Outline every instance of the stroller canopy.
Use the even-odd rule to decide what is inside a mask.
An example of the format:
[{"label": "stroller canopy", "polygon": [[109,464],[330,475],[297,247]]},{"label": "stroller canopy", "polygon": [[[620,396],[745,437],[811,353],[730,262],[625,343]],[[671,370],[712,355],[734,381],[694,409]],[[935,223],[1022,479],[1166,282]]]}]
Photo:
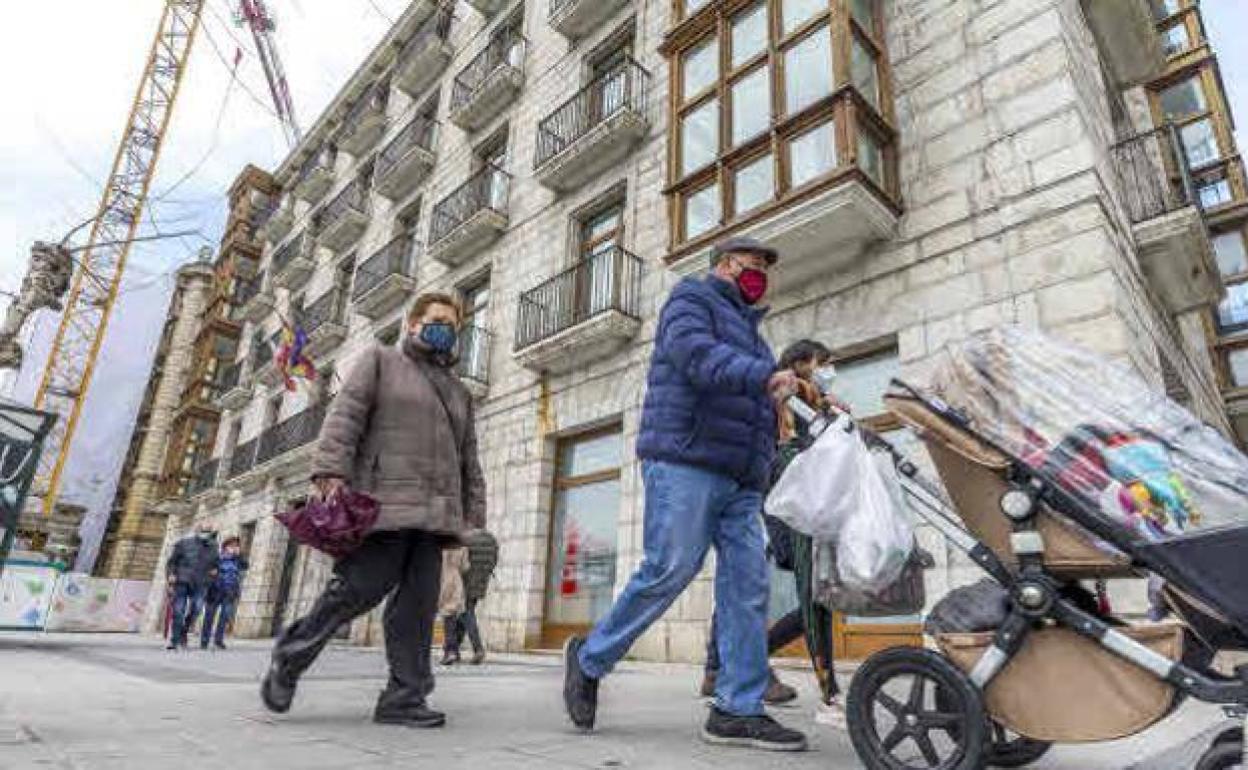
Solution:
[{"label": "stroller canopy", "polygon": [[960,412],[972,430],[1070,493],[1079,504],[1065,514],[1092,531],[1111,534],[1100,539],[1100,547],[1157,557],[1171,569],[1159,569],[1155,557],[1143,560],[1182,585],[1196,579],[1206,584],[1199,592],[1238,618],[1248,627],[1248,607],[1227,607],[1248,602],[1244,564],[1248,556],[1248,459],[1225,437],[1129,369],[1087,349],[1034,330],[1009,325],[981,332],[945,347],[927,393]]}]

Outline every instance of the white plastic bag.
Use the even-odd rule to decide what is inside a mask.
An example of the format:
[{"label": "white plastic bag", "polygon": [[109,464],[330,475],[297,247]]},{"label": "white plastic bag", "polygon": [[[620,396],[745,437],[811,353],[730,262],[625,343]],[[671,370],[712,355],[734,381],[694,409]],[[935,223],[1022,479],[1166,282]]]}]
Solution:
[{"label": "white plastic bag", "polygon": [[766,511],[817,542],[835,543],[837,567],[842,584],[852,589],[871,592],[884,590],[898,579],[914,544],[913,530],[906,513],[900,484],[890,457],[886,453],[869,451],[857,431],[843,414],[813,444],[794,459],[774,486],[765,502]]},{"label": "white plastic bag", "polygon": [[843,525],[859,504],[859,469],[868,452],[857,431],[846,431],[850,424],[848,418],[842,416],[823,431],[813,444],[793,459],[770,492],[765,503],[766,512],[780,519],[797,531],[810,536],[817,541],[835,542]]},{"label": "white plastic bag", "polygon": [[913,528],[905,512],[905,505],[900,484],[891,457],[885,452],[875,451],[860,459],[859,504],[844,523],[837,539],[837,567],[842,583],[850,588],[870,592],[883,591],[898,580],[914,546]]}]

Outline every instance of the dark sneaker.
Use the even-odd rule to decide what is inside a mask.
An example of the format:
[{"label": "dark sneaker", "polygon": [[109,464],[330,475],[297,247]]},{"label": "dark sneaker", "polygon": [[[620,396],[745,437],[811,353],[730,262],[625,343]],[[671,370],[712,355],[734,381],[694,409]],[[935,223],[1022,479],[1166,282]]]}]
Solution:
[{"label": "dark sneaker", "polygon": [[202,640],[200,644],[200,649],[203,650],[207,650],[209,646],[209,642],[205,640]]},{"label": "dark sneaker", "polygon": [[297,683],[296,679],[287,675],[278,664],[272,663],[262,682],[260,692],[263,703],[271,711],[275,713],[286,713],[290,708],[296,691]]},{"label": "dark sneaker", "polygon": [[474,653],[471,659],[471,665],[478,666],[483,664],[486,658],[486,652],[483,650]]},{"label": "dark sneaker", "polygon": [[176,643],[170,642],[166,647],[165,649],[168,650],[172,651],[177,649],[177,647]]},{"label": "dark sneaker", "polygon": [[378,705],[374,712],[373,721],[378,724],[397,725],[418,728],[435,728],[444,726],[446,722],[446,717],[444,713],[433,710],[423,703],[419,703],[398,707]]},{"label": "dark sneaker", "polygon": [[714,698],[717,679],[717,674],[715,671],[707,670],[704,675],[699,691],[702,698]]},{"label": "dark sneaker", "polygon": [[807,747],[806,736],[800,732],[786,728],[767,715],[742,717],[728,714],[713,706],[702,732],[703,741],[717,745],[748,747],[772,751],[804,751]]},{"label": "dark sneaker", "polygon": [[450,666],[459,663],[461,659],[459,653],[451,652],[445,652],[440,662],[440,665],[445,666]]},{"label": "dark sneaker", "polygon": [[592,730],[595,724],[599,680],[592,678],[585,674],[579,661],[579,652],[585,641],[578,637],[570,637],[565,645],[564,653],[565,663],[564,702],[569,717],[575,726],[583,730]]},{"label": "dark sneaker", "polygon": [[214,643],[215,648],[219,650],[226,650],[227,646],[222,641],[218,641]]},{"label": "dark sneaker", "polygon": [[763,700],[766,705],[775,706],[787,704],[797,699],[798,695],[796,689],[780,681],[774,670],[769,670],[769,684],[763,696]]}]

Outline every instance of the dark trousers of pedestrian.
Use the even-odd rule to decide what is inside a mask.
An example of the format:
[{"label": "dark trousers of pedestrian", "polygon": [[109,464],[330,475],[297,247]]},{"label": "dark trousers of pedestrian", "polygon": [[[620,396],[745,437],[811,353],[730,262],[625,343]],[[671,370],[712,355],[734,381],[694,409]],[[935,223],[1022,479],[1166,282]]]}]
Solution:
[{"label": "dark trousers of pedestrian", "polygon": [[169,643],[174,646],[186,646],[190,626],[199,615],[202,607],[204,592],[202,588],[183,582],[177,582],[174,587],[172,610],[172,634]]},{"label": "dark trousers of pedestrian", "polygon": [[430,655],[440,587],[442,541],[432,534],[415,530],[378,532],[367,537],[360,547],[336,563],[329,583],[309,613],[286,628],[274,648],[273,660],[291,679],[297,679],[314,661],[341,626],[371,610],[390,594],[383,616],[386,654],[389,668],[389,681],[382,699],[397,706],[423,703],[434,686]]},{"label": "dark trousers of pedestrian", "polygon": [[474,653],[480,653],[484,651],[484,646],[481,639],[476,613],[477,599],[467,599],[465,607],[465,611],[454,618],[445,618],[444,631],[444,650],[450,654],[458,654],[465,636],[468,638]]},{"label": "dark trousers of pedestrian", "polygon": [[206,601],[201,629],[201,645],[206,647],[211,639],[219,646],[224,645],[224,638],[227,627],[232,621],[235,615],[237,604],[237,598],[228,596],[222,597],[212,596]]}]

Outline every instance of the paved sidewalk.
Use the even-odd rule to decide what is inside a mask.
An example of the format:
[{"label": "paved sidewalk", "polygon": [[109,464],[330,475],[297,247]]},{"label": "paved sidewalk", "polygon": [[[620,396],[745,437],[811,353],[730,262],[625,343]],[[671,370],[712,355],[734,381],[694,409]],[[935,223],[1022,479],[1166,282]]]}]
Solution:
[{"label": "paved sidewalk", "polygon": [[[384,658],[378,649],[331,647],[302,683],[294,709],[286,716],[271,716],[258,702],[257,683],[267,659],[268,642],[239,642],[224,652],[165,652],[159,639],[128,636],[0,634],[0,769],[129,770],[231,770],[413,767],[484,768],[859,768],[846,734],[813,724],[814,693],[811,678],[796,670],[783,673],[784,678],[802,689],[801,707],[776,711],[782,721],[810,732],[813,751],[798,755],[776,755],[706,746],[695,738],[706,709],[693,695],[700,673],[691,666],[627,664],[603,686],[598,732],[589,737],[574,732],[566,722],[560,701],[561,665],[557,656],[495,656],[484,666],[441,670],[432,702],[450,716],[446,729],[429,731],[377,726],[368,721],[373,701],[384,678]],[[1138,739],[1091,747],[1061,747],[1035,767],[1045,770],[1120,770],[1128,767],[1173,770],[1190,766],[1191,738],[1219,721],[1216,711],[1196,703]]]}]

